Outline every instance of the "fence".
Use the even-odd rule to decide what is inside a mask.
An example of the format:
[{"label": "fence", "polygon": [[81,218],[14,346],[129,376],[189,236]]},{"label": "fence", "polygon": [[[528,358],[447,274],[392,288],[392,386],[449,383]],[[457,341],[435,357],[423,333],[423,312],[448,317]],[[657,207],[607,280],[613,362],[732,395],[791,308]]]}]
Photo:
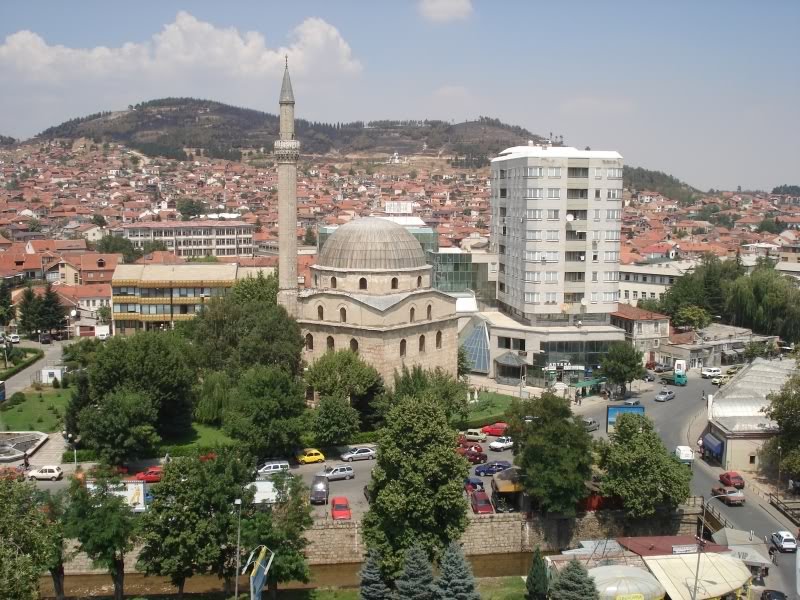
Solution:
[{"label": "fence", "polygon": [[776,508],[796,525],[800,525],[800,499],[789,500],[781,499],[778,494],[770,493],[769,496],[769,503]]}]

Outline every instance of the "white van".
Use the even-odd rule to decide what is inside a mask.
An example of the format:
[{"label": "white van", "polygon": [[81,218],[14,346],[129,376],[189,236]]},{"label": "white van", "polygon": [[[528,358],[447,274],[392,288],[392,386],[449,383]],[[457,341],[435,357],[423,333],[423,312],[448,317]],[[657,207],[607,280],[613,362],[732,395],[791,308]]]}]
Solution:
[{"label": "white van", "polygon": [[720,376],[723,373],[719,367],[704,367],[701,371],[701,378],[712,378]]},{"label": "white van", "polygon": [[257,475],[261,477],[268,477],[282,471],[284,472],[288,472],[290,467],[288,461],[282,460],[284,461],[273,461],[267,462],[259,467],[257,470]]},{"label": "white van", "polygon": [[694,453],[691,447],[687,446],[676,446],[674,453],[677,459],[683,464],[685,464],[691,467],[694,461]]}]

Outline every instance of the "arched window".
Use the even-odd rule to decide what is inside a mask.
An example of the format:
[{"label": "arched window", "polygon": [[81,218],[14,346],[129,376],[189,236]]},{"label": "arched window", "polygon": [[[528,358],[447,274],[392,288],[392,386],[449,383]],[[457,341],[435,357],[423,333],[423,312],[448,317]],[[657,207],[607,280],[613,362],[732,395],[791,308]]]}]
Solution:
[{"label": "arched window", "polygon": [[362,278],[359,279],[359,289],[364,290],[368,289],[367,288],[367,279],[362,277]]},{"label": "arched window", "polygon": [[441,331],[437,331],[436,336],[436,348],[441,350],[442,346],[442,333]]},{"label": "arched window", "polygon": [[314,342],[312,334],[308,333],[305,337],[305,346],[306,350],[312,351],[314,348]]},{"label": "arched window", "polygon": [[415,309],[416,308],[412,307],[409,312],[409,319],[412,324],[415,320]]},{"label": "arched window", "polygon": [[330,280],[330,286],[332,289],[336,289],[337,287],[337,280],[335,276],[332,276]]},{"label": "arched window", "polygon": [[427,308],[427,313],[426,315],[428,320],[431,320],[432,318],[432,305],[428,305]]},{"label": "arched window", "polygon": [[403,339],[400,342],[400,357],[405,357],[406,355],[406,341],[407,340]]},{"label": "arched window", "polygon": [[340,322],[346,322],[347,320],[347,314],[346,310],[343,306],[339,311],[340,315]]},{"label": "arched window", "polygon": [[423,287],[422,286],[422,277],[420,276],[418,276],[417,281],[417,288]]},{"label": "arched window", "polygon": [[319,305],[317,309],[318,319],[319,320],[324,320],[324,310],[322,305]]},{"label": "arched window", "polygon": [[334,350],[334,339],[332,336],[328,336],[327,339],[327,350],[331,351]]},{"label": "arched window", "polygon": [[391,279],[391,289],[398,289],[398,278],[395,277]]},{"label": "arched window", "polygon": [[359,346],[358,341],[354,338],[353,337],[350,341],[350,350],[355,353],[359,352],[358,351]]},{"label": "arched window", "polygon": [[425,350],[425,337],[426,336],[422,335],[419,338],[419,352],[424,354]]}]

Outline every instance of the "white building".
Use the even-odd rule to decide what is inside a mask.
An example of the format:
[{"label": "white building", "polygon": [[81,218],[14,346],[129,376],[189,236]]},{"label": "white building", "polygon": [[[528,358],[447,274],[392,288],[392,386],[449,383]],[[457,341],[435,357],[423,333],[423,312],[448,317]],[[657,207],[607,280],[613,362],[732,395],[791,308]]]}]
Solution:
[{"label": "white building", "polygon": [[141,249],[146,242],[163,242],[169,251],[186,258],[210,256],[220,257],[229,256],[252,256],[254,251],[253,240],[254,225],[241,221],[194,220],[186,221],[139,222],[122,226],[121,235],[130,240],[135,248]]}]

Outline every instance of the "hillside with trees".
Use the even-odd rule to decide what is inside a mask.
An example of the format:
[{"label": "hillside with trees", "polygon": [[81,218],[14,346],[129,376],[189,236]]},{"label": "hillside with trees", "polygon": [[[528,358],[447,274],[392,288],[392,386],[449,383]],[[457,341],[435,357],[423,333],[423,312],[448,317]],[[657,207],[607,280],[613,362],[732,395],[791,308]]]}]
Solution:
[{"label": "hillside with trees", "polygon": [[8,146],[13,145],[17,141],[12,137],[2,135],[0,135],[0,146]]},{"label": "hillside with trees", "polygon": [[[181,159],[195,153],[215,158],[239,160],[243,153],[270,152],[278,133],[278,117],[273,114],[212,101],[189,98],[164,98],[134,105],[123,111],[98,113],[70,120],[45,130],[36,137],[42,139],[88,137],[96,142],[113,141],[124,143],[146,154]],[[402,154],[457,154],[457,160],[466,162],[465,166],[481,166],[502,149],[529,141],[542,142],[543,138],[517,126],[508,125],[490,117],[480,117],[476,120],[454,124],[439,120],[407,121],[385,120],[368,122],[322,123],[298,119],[295,127],[305,153],[314,154],[330,153],[391,154],[395,152]]]},{"label": "hillside with trees", "polygon": [[784,184],[776,187],[772,190],[771,194],[792,195],[800,195],[800,185],[788,185]]},{"label": "hillside with trees", "polygon": [[692,204],[701,192],[688,184],[672,176],[662,172],[631,166],[624,166],[623,183],[626,189],[641,191],[647,190],[657,192],[684,205]]}]

